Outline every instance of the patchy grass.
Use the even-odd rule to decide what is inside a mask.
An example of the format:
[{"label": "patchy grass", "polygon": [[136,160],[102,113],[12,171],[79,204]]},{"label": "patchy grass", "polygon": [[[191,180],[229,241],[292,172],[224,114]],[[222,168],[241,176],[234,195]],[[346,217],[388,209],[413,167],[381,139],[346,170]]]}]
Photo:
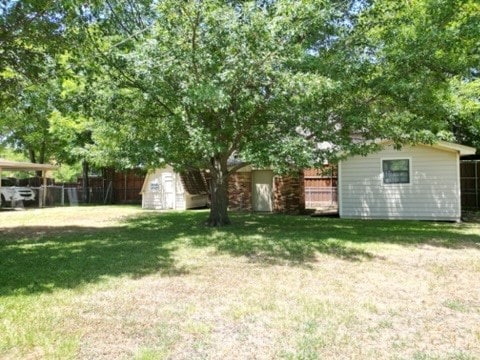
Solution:
[{"label": "patchy grass", "polygon": [[462,224],[396,221],[351,221],[338,219],[272,215],[232,214],[233,226],[219,229],[205,228],[202,224],[207,215],[204,211],[162,213],[143,211],[135,207],[112,206],[47,209],[0,213],[0,358],[151,359],[222,359],[227,358],[286,359],[349,358],[424,359],[480,359],[480,224]]}]

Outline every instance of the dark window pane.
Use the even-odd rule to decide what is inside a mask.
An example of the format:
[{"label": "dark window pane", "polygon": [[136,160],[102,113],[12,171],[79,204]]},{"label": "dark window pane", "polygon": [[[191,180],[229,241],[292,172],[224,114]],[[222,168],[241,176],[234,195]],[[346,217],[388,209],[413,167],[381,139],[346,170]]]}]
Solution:
[{"label": "dark window pane", "polygon": [[382,167],[383,167],[384,181],[385,184],[394,184],[409,183],[409,159],[397,159],[395,160],[383,160]]}]

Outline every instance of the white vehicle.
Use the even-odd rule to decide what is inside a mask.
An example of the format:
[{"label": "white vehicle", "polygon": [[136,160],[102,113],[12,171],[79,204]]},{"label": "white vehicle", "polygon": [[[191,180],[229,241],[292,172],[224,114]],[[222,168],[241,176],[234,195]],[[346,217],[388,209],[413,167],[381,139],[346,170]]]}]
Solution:
[{"label": "white vehicle", "polygon": [[31,188],[27,187],[20,187],[16,186],[14,182],[10,179],[1,179],[0,196],[0,206],[5,206],[7,202],[12,206],[19,201],[30,202],[35,200],[35,193]]}]

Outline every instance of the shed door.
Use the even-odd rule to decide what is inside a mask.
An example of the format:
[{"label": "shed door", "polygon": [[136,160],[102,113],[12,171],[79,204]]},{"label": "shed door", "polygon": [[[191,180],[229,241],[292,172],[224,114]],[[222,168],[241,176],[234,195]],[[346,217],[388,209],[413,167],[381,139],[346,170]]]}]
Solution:
[{"label": "shed door", "polygon": [[173,174],[171,173],[162,173],[162,180],[163,196],[164,208],[167,209],[173,209],[174,207],[174,199],[175,195],[174,193]]},{"label": "shed door", "polygon": [[263,211],[268,212],[273,211],[272,191],[273,185],[273,172],[269,170],[260,170],[256,171],[252,171],[253,199],[253,211]]}]

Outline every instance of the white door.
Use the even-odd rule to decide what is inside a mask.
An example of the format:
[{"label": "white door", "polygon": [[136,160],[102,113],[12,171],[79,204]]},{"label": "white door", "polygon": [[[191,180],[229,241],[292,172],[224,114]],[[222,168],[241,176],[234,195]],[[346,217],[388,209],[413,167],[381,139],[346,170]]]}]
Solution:
[{"label": "white door", "polygon": [[252,172],[253,199],[253,210],[256,211],[270,212],[273,211],[273,195],[272,191],[273,187],[273,172],[270,170],[256,170]]},{"label": "white door", "polygon": [[162,173],[162,182],[163,196],[164,208],[167,209],[173,209],[174,207],[174,199],[175,195],[174,191],[173,174],[171,173]]}]

